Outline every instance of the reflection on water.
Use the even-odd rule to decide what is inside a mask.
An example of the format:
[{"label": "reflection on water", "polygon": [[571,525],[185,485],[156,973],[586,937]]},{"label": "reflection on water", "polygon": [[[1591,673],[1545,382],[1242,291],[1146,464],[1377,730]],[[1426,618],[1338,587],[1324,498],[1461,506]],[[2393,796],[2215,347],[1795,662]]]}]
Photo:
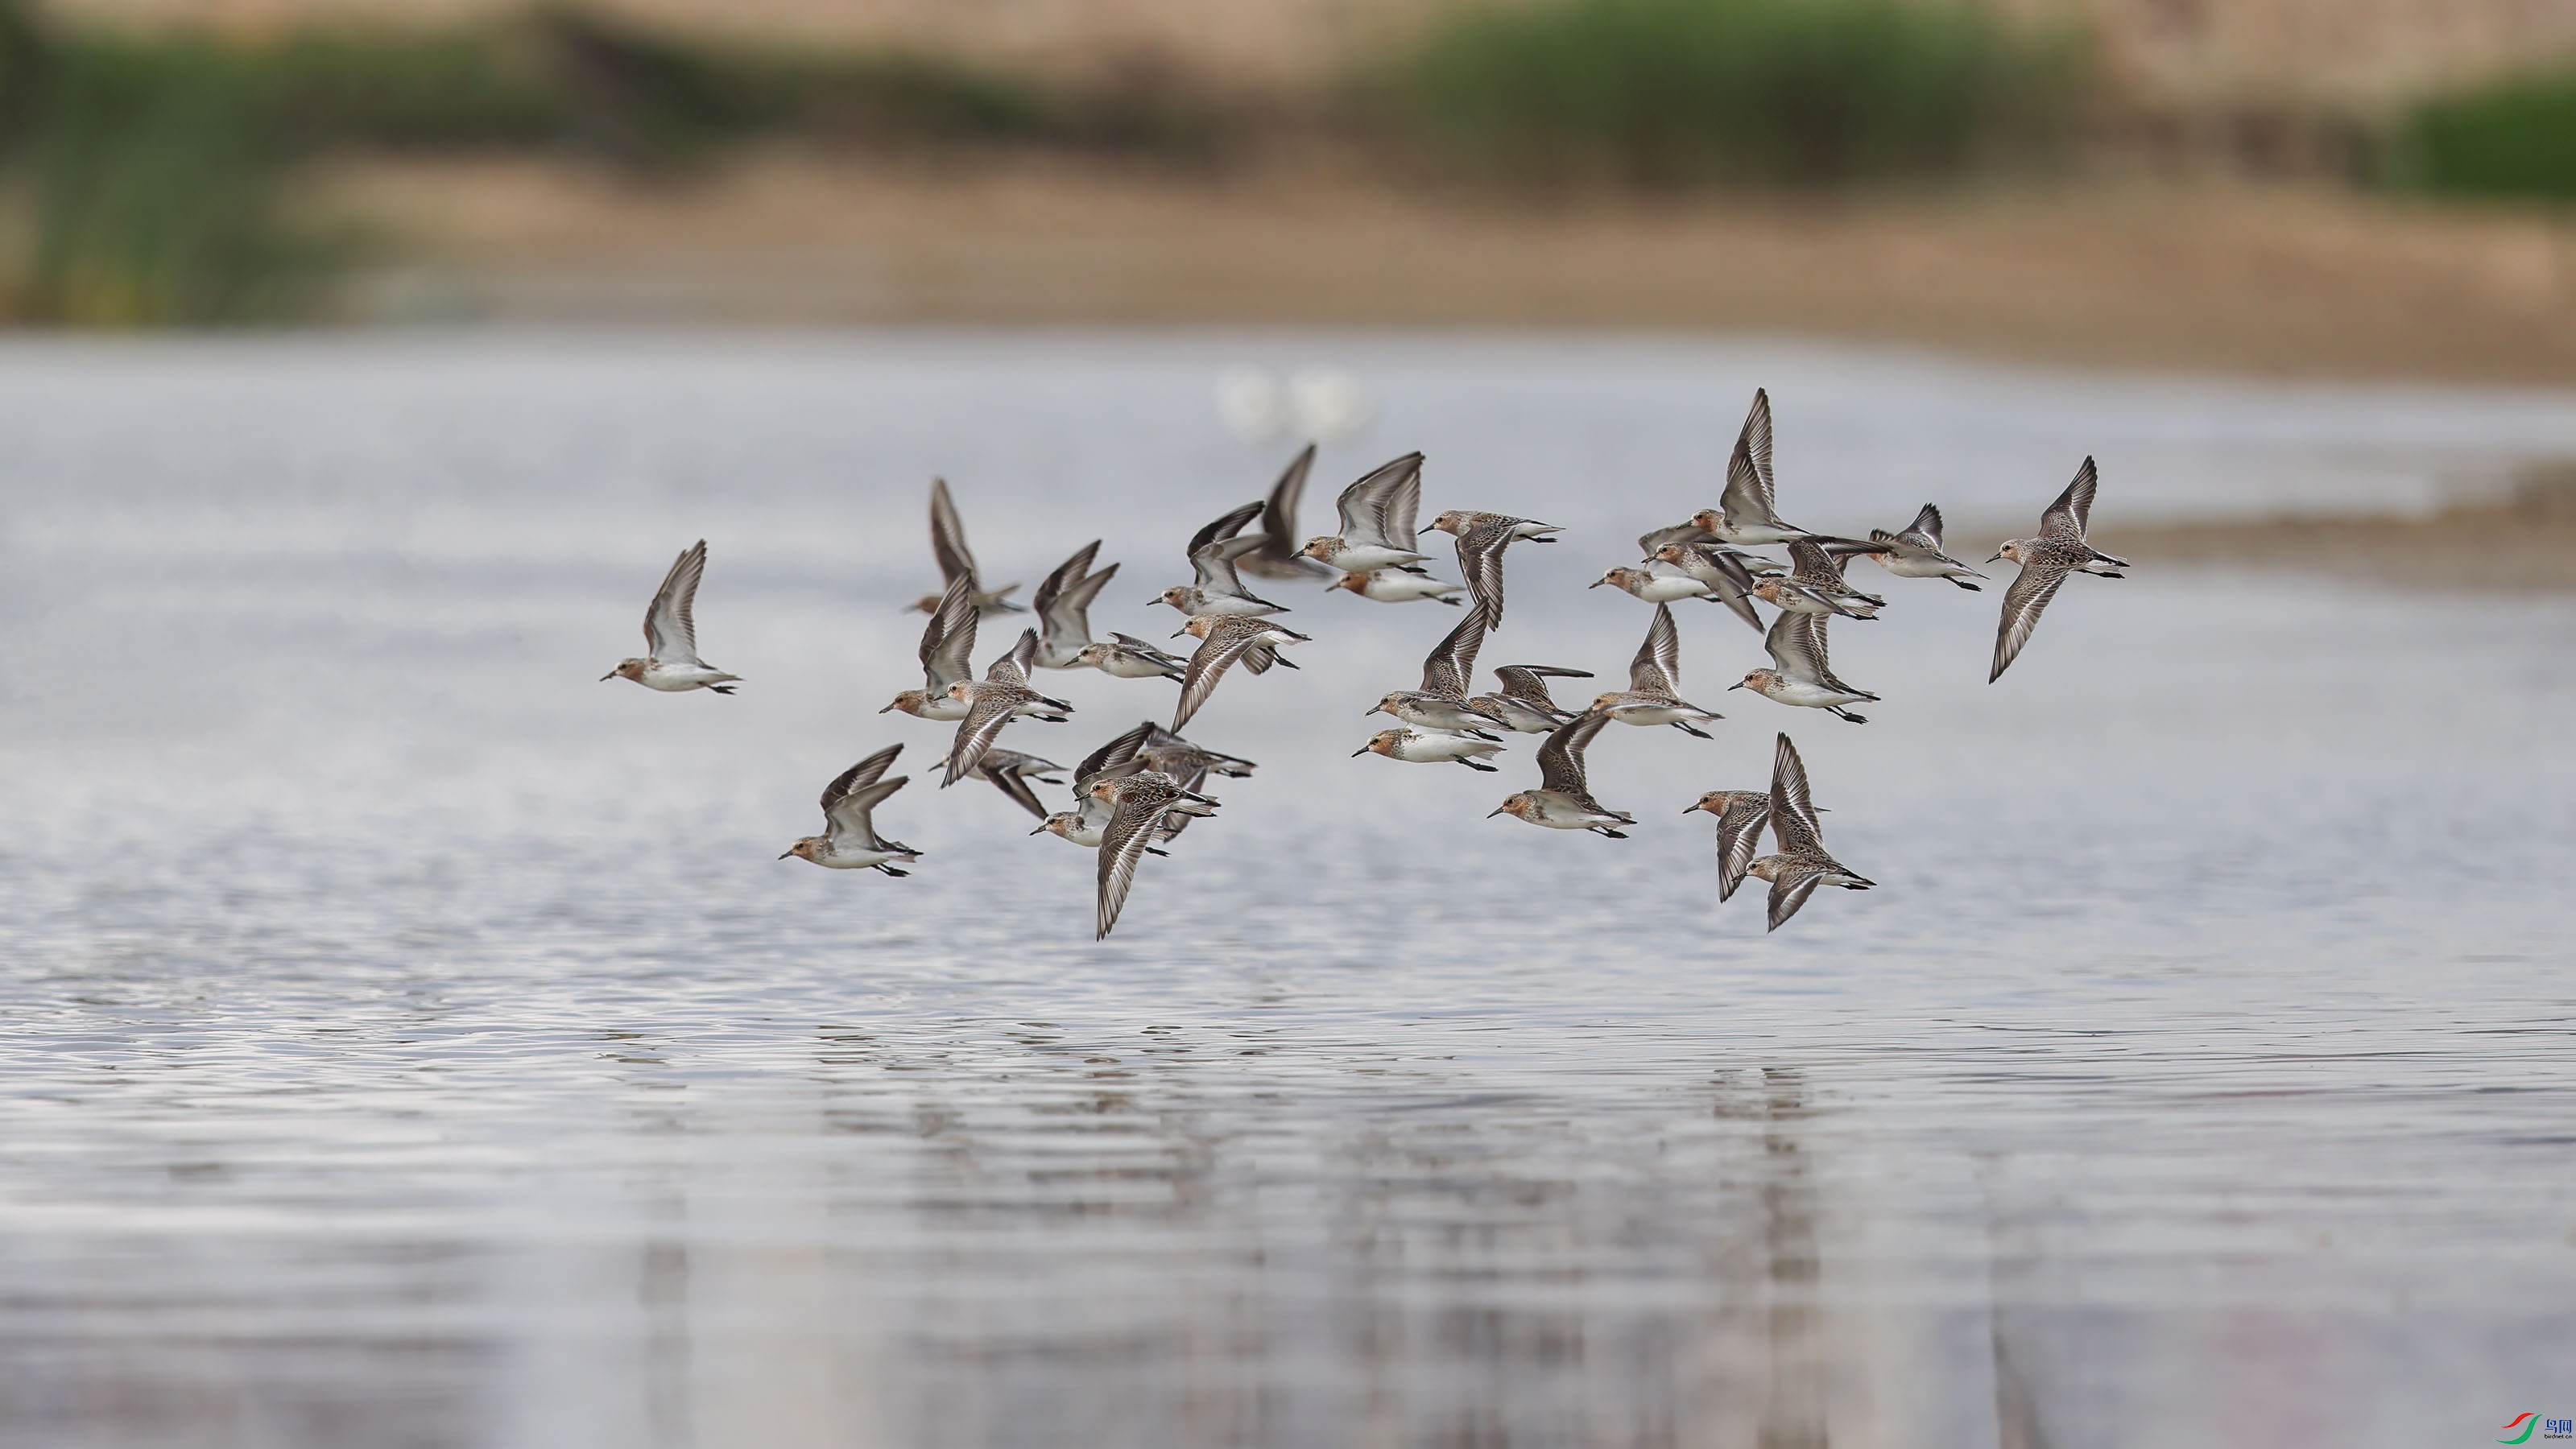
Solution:
[{"label": "reflection on water", "polygon": [[[995,792],[911,787],[883,819],[929,854],[912,879],[855,881],[773,860],[834,770],[896,738],[917,778],[943,732],[873,711],[912,671],[922,478],[948,470],[993,577],[1032,579],[1096,532],[1138,587],[1094,622],[1139,633],[1188,531],[1276,471],[1210,413],[1207,380],[1238,344],[888,338],[855,342],[190,346],[0,354],[0,621],[0,1442],[53,1446],[2029,1446],[2460,1442],[2560,1392],[2576,1268],[2566,1177],[2576,776],[2563,749],[2571,611],[2197,574],[2070,589],[2005,685],[1982,683],[1994,599],[1925,586],[1835,647],[1837,669],[1888,697],[1864,730],[1743,703],[1710,743],[1629,730],[1595,748],[1598,794],[1642,818],[1634,841],[1567,840],[1480,817],[1515,779],[1348,759],[1373,701],[1453,619],[1333,597],[1300,601],[1306,673],[1227,683],[1194,734],[1263,765],[1141,881],[1116,939],[1090,943],[1088,855],[1039,839]],[[1382,409],[1375,433],[1326,452],[1331,474],[1423,441],[1431,507],[1479,502],[1568,521],[1568,546],[1514,557],[1511,632],[1486,653],[1617,673],[1645,614],[1583,583],[1704,494],[1755,379],[1783,402],[1783,485],[1816,527],[1903,520],[1924,491],[1972,502],[2052,495],[2079,432],[2106,432],[2105,544],[2123,508],[2299,496],[2338,468],[2399,493],[2447,439],[2536,448],[2576,426],[2556,399],[2302,391],[2275,417],[2216,387],[2045,382],[1868,356],[1594,343],[1547,348],[1328,339],[1262,345],[1351,365]],[[1882,882],[1763,934],[1757,893],[1718,909],[1698,792],[1759,782],[1777,727],[1797,733],[1841,855]],[[673,547],[711,538],[702,638],[752,684],[731,701],[599,685]],[[1167,685],[1065,676],[1077,722],[1015,743],[1066,760],[1166,702]],[[1714,612],[1684,616],[1685,686],[1716,687],[1759,660],[1756,639]],[[2489,683],[2470,706],[2423,682],[2463,670]]]}]

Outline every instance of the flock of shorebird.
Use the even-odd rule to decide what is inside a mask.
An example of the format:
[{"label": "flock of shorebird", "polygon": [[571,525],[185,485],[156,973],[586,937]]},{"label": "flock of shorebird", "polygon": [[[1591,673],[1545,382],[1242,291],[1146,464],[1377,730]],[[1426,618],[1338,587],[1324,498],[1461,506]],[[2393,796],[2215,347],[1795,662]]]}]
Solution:
[{"label": "flock of shorebird", "polygon": [[[945,482],[931,484],[931,541],[946,587],[913,606],[930,616],[919,650],[925,686],[900,692],[884,709],[956,726],[940,783],[984,779],[1040,820],[1037,830],[1098,851],[1096,940],[1114,926],[1141,863],[1218,805],[1200,790],[1210,775],[1249,776],[1255,764],[1196,745],[1179,734],[1237,662],[1253,675],[1295,666],[1282,650],[1310,639],[1277,621],[1287,608],[1254,595],[1244,580],[1321,582],[1382,603],[1435,600],[1466,612],[1425,661],[1420,689],[1389,691],[1369,710],[1397,720],[1353,754],[1490,771],[1504,732],[1540,734],[1538,788],[1513,792],[1493,810],[1541,827],[1620,837],[1636,817],[1597,803],[1586,784],[1584,752],[1605,725],[1667,726],[1707,739],[1700,725],[1721,717],[1679,697],[1679,634],[1670,605],[1692,597],[1720,603],[1762,634],[1774,667],[1750,671],[1733,687],[1863,724],[1849,706],[1879,698],[1837,678],[1827,660],[1830,621],[1873,619],[1888,602],[1847,582],[1848,560],[1865,555],[1899,578],[1939,579],[1973,592],[1985,576],[1944,551],[1940,509],[1928,504],[1903,531],[1872,530],[1866,541],[1820,534],[1785,523],[1775,508],[1770,400],[1758,390],[1732,454],[1719,506],[1640,538],[1641,562],[1608,570],[1599,580],[1655,606],[1625,690],[1601,693],[1578,711],[1554,703],[1547,679],[1592,677],[1587,670],[1520,664],[1497,667],[1498,693],[1471,694],[1476,654],[1504,616],[1503,555],[1515,541],[1555,542],[1560,526],[1494,513],[1451,509],[1416,529],[1423,456],[1414,452],[1367,473],[1339,495],[1339,532],[1296,544],[1295,517],[1315,449],[1307,446],[1269,493],[1208,523],[1187,546],[1195,581],[1159,593],[1199,643],[1186,660],[1127,633],[1094,640],[1086,612],[1120,565],[1092,569],[1100,541],[1084,545],[1046,578],[1026,608],[983,586]],[[1872,887],[1825,850],[1802,759],[1786,733],[1779,734],[1768,790],[1711,790],[1686,809],[1715,816],[1722,901],[1749,876],[1769,882],[1768,928],[1776,930],[1821,886]],[[1050,813],[1032,788],[1064,767],[996,744],[1014,718],[1065,722],[1073,706],[1038,692],[1033,671],[1087,668],[1122,678],[1167,678],[1181,685],[1170,727],[1148,720],[1100,747],[1072,771],[1072,808]],[[2088,457],[2029,538],[2005,541],[1991,560],[2020,566],[2004,596],[1989,683],[2021,653],[2048,602],[2074,572],[2117,578],[2127,562],[2091,547],[2086,532],[2098,476]],[[783,853],[824,867],[901,874],[921,853],[877,833],[872,811],[909,780],[884,775],[903,745],[878,750],[831,781],[820,800],[827,827]],[[623,660],[609,673],[663,692],[730,691],[736,679],[697,656],[692,609],[707,557],[703,539],[676,559],[645,616],[648,656]],[[1034,610],[1038,621],[976,679],[969,659],[982,616]],[[1453,535],[1463,585],[1434,578],[1415,543],[1432,530]],[[1752,550],[1785,545],[1786,563]],[[1766,826],[1776,849],[1757,853]],[[1766,627],[1756,603],[1778,611]]]}]

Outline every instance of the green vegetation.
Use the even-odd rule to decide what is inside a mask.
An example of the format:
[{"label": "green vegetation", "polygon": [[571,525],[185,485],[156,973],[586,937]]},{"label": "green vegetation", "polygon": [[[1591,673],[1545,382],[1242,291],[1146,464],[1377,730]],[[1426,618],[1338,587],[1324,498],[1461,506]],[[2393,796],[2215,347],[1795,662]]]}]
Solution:
[{"label": "green vegetation", "polygon": [[335,260],[336,249],[284,222],[276,200],[284,159],[237,74],[170,64],[165,56],[102,46],[59,54],[48,67],[30,138],[35,235],[21,306],[31,318],[87,326],[131,326],[248,320],[290,313],[308,300]]},{"label": "green vegetation", "polygon": [[2514,77],[2422,101],[2409,112],[2398,128],[2388,158],[2387,179],[2398,185],[2443,193],[2576,199],[2576,71],[2559,71]]},{"label": "green vegetation", "polygon": [[0,147],[33,206],[24,267],[7,302],[23,318],[86,326],[212,324],[294,317],[316,305],[356,250],[295,217],[287,198],[298,165],[352,151],[550,150],[592,158],[645,180],[683,176],[741,141],[787,133],[831,143],[1036,146],[1191,159],[1211,154],[1226,130],[1213,111],[1144,76],[1092,87],[1047,85],[932,58],[897,54],[815,54],[683,43],[571,11],[547,11],[516,22],[453,32],[304,32],[255,43],[184,33],[137,36],[54,31],[37,23],[21,0],[0,0]]},{"label": "green vegetation", "polygon": [[1714,182],[1799,186],[1957,173],[1974,165],[2044,152],[2062,137],[2074,107],[2082,50],[2065,37],[2029,34],[1979,12],[1910,0],[1560,0],[1537,8],[1476,8],[1455,13],[1382,77],[1380,92],[1396,120],[1432,156],[1502,180],[1598,180],[1654,185]]}]

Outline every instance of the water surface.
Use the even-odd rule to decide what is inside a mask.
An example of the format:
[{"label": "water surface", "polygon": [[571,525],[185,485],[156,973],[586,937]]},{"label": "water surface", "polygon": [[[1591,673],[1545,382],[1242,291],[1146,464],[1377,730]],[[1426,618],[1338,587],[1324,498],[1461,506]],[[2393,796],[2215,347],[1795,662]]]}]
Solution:
[{"label": "water surface", "polygon": [[[0,1441],[54,1446],[2479,1444],[2515,1412],[2568,1406],[2576,1258],[2568,951],[2576,857],[2569,605],[2175,570],[2071,583],[2013,673],[1984,684],[1996,597],[1895,580],[1889,618],[1835,631],[1837,669],[1886,698],[1863,728],[1726,691],[1760,641],[1714,607],[1684,607],[1685,692],[1730,714],[1713,741],[1616,728],[1595,749],[1597,794],[1642,819],[1625,843],[1483,818],[1535,770],[1520,740],[1497,776],[1348,757],[1454,614],[1298,593],[1304,672],[1228,680],[1191,734],[1263,766],[1144,876],[1113,939],[1089,940],[1091,864],[980,785],[932,788],[945,730],[875,710],[913,680],[926,476],[952,479],[990,576],[1030,581],[1093,535],[1122,567],[1094,623],[1159,635],[1187,532],[1265,484],[1288,450],[1226,435],[1208,386],[1232,362],[1338,363],[1369,386],[1378,422],[1326,451],[1309,523],[1339,482],[1407,446],[1430,451],[1426,507],[1491,506],[1568,523],[1566,543],[1511,553],[1512,614],[1484,658],[1623,672],[1647,611],[1588,581],[1643,529],[1706,504],[1752,385],[1780,403],[1783,511],[1814,528],[1897,526],[1927,497],[1968,521],[2033,515],[2087,450],[2102,456],[2104,542],[2125,518],[2425,503],[2453,484],[2576,447],[2576,406],[2558,396],[2036,377],[1899,354],[1654,342],[885,334],[834,339],[540,338],[16,346],[0,352],[0,793]],[[1762,784],[1776,729],[1805,751],[1836,852],[1880,883],[1763,933],[1759,886],[1720,908],[1699,791]],[[904,881],[778,862],[834,771],[896,739],[915,778],[880,820],[928,856]],[[751,683],[732,700],[601,684],[673,551],[710,539],[701,643]],[[1064,762],[1171,700],[1165,684],[1058,675],[1078,719],[1005,737]]]}]

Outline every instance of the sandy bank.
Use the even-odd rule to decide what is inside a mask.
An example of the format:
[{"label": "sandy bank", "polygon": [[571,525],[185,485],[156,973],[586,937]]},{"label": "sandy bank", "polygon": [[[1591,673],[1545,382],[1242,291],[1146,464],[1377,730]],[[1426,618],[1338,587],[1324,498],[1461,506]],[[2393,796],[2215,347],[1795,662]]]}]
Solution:
[{"label": "sandy bank", "polygon": [[769,156],[687,185],[640,188],[555,162],[376,163],[339,169],[320,184],[329,204],[407,240],[402,258],[360,290],[360,315],[552,320],[1582,326],[1778,332],[1923,344],[2017,360],[2322,376],[2576,382],[2576,228],[2540,212],[2435,210],[2323,190],[2180,183],[1803,204],[1718,198],[1654,203],[1603,197],[1539,204],[1406,190],[1382,180],[1285,165],[1220,179],[986,162],[971,167]]}]

